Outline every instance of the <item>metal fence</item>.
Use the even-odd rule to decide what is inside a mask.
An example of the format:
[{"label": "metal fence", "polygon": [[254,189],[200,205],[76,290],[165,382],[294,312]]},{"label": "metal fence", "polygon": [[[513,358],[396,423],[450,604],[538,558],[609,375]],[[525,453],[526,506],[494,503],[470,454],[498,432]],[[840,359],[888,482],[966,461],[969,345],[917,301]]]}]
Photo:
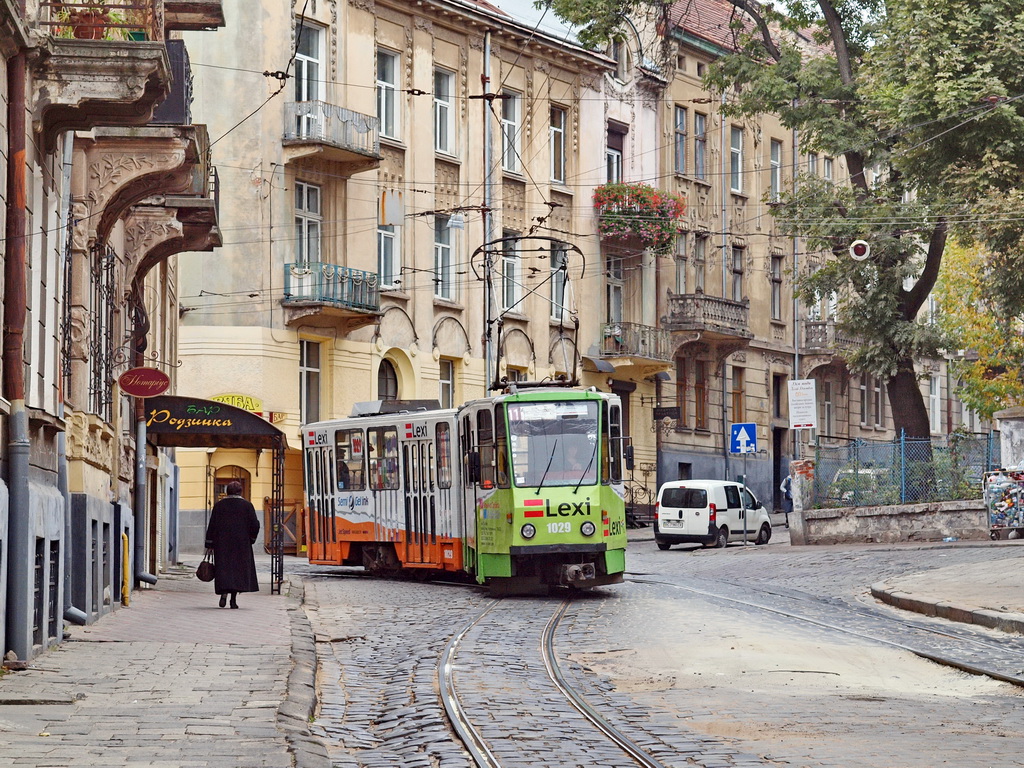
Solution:
[{"label": "metal fence", "polygon": [[858,439],[845,441],[840,445],[823,445],[821,439],[815,449],[815,476],[810,507],[851,507],[981,498],[984,473],[999,466],[1000,458],[999,432],[985,434],[955,433],[940,438],[924,439],[901,437],[888,441]]}]

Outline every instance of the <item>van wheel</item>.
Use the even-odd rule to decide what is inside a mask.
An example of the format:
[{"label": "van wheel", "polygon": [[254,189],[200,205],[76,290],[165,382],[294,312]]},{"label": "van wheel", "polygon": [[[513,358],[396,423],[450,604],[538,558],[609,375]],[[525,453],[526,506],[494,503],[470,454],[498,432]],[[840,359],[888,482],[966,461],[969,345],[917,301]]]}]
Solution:
[{"label": "van wheel", "polygon": [[728,529],[723,526],[718,531],[717,537],[712,546],[715,548],[725,548],[728,542],[729,534]]},{"label": "van wheel", "polygon": [[670,549],[671,545],[669,542],[657,541],[657,545],[660,550],[665,551]]},{"label": "van wheel", "polygon": [[769,543],[771,536],[771,527],[766,523],[761,527],[755,540],[756,545],[763,545]]}]

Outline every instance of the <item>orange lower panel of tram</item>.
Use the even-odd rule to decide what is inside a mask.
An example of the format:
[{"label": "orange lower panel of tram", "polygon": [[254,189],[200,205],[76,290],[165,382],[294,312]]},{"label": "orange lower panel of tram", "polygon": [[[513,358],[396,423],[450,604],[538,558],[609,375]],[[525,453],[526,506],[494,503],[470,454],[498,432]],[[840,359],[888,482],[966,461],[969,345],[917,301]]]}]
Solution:
[{"label": "orange lower panel of tram", "polygon": [[315,564],[343,564],[351,558],[353,548],[369,543],[393,545],[399,562],[406,568],[442,569],[448,571],[463,571],[463,544],[460,539],[440,537],[414,533],[410,536],[407,532],[394,529],[385,532],[386,539],[380,540],[373,536],[373,523],[352,524],[339,517],[336,541],[318,541],[314,539],[309,542],[309,562]]}]

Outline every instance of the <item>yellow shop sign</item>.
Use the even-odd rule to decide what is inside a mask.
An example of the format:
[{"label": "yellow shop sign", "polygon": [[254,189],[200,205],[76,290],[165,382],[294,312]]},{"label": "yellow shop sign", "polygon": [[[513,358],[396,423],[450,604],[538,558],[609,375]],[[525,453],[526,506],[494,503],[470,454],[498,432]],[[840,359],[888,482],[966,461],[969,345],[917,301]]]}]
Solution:
[{"label": "yellow shop sign", "polygon": [[227,404],[240,409],[256,413],[262,412],[263,408],[262,402],[259,398],[237,393],[227,393],[208,398],[211,400]]}]

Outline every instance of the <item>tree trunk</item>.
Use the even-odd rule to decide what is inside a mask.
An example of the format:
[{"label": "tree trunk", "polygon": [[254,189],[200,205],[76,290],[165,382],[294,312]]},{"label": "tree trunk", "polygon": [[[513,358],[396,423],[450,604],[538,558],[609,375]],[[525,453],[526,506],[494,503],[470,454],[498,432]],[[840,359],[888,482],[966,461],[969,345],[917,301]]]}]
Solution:
[{"label": "tree trunk", "polygon": [[888,394],[897,441],[902,436],[907,439],[900,442],[901,451],[895,462],[902,464],[894,469],[900,470],[901,502],[915,502],[935,499],[936,479],[930,439],[930,423],[929,414],[913,366],[912,360],[905,358],[899,361],[897,373],[888,380]]},{"label": "tree trunk", "polygon": [[899,360],[897,373],[887,381],[888,396],[896,438],[900,436],[902,430],[905,437],[926,439],[930,437],[930,419],[911,359]]}]

